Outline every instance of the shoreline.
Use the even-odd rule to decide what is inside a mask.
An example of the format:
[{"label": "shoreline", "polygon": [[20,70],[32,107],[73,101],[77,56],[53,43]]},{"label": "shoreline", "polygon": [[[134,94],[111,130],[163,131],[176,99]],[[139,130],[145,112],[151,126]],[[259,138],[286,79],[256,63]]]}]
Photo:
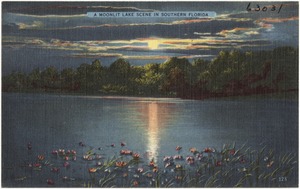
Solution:
[{"label": "shoreline", "polygon": [[146,95],[130,95],[110,94],[90,93],[86,93],[76,92],[72,93],[68,92],[48,91],[33,91],[29,90],[31,91],[2,91],[2,93],[17,93],[22,94],[20,93],[29,94],[44,94],[57,95],[78,96],[82,96],[99,97],[109,99],[134,99],[138,98],[153,99],[164,99],[185,100],[191,100],[200,101],[213,100],[217,101],[222,100],[250,100],[269,99],[286,100],[290,101],[297,102],[299,101],[298,94],[299,96],[298,91],[278,92],[262,94],[239,95],[225,96],[213,96],[213,95],[202,98],[183,98],[167,95],[162,95],[158,96],[156,95],[152,96]]}]

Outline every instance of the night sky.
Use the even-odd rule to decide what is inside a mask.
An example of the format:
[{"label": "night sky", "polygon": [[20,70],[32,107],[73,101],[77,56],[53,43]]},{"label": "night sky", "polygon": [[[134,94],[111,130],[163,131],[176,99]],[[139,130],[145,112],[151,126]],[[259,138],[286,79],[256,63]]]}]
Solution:
[{"label": "night sky", "polygon": [[[247,11],[248,2],[121,2],[76,2],[70,3],[64,2],[2,2],[2,74],[6,75],[12,71],[21,71],[28,72],[37,67],[43,69],[51,65],[61,69],[68,67],[76,68],[83,63],[90,63],[95,59],[99,59],[106,67],[119,58],[125,58],[133,65],[143,65],[147,63],[161,63],[170,57],[174,56],[187,58],[191,61],[195,58],[213,59],[221,50],[267,50],[282,46],[291,46],[298,47],[298,25],[299,21],[298,10],[298,2],[277,2],[254,2],[250,5],[254,9],[258,3],[261,8],[266,7],[266,11]],[[139,11],[143,12],[162,11],[215,11],[217,16],[213,18],[170,18],[166,17],[150,18],[145,17],[133,18],[91,18],[87,16],[87,12],[112,12],[130,12]],[[275,11],[271,11],[273,5],[277,7]],[[282,3],[282,9],[278,12]]]}]

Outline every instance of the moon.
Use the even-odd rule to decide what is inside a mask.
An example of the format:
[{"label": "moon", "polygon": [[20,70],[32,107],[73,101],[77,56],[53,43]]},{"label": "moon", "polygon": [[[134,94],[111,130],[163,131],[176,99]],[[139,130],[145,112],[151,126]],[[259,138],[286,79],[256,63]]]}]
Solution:
[{"label": "moon", "polygon": [[159,41],[154,39],[153,40],[149,40],[148,43],[148,48],[152,50],[158,49],[159,45]]}]

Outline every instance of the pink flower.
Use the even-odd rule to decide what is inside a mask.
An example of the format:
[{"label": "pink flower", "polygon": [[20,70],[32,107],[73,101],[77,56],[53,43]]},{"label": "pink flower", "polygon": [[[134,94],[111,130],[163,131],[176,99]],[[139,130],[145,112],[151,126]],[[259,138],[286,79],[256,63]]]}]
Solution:
[{"label": "pink flower", "polygon": [[41,168],[43,166],[39,163],[35,163],[34,162],[33,167],[37,168]]},{"label": "pink flower", "polygon": [[69,167],[70,165],[70,163],[68,162],[64,162],[63,166],[65,167]]},{"label": "pink flower", "polygon": [[234,155],[235,153],[235,149],[231,149],[229,152],[229,154]]},{"label": "pink flower", "polygon": [[165,162],[173,160],[173,157],[171,156],[165,156],[163,160]]},{"label": "pink flower", "polygon": [[201,160],[203,158],[203,154],[199,153],[197,155],[198,160]]},{"label": "pink flower", "polygon": [[183,156],[179,155],[175,155],[173,158],[176,160],[183,160]]},{"label": "pink flower", "polygon": [[193,147],[189,149],[191,153],[196,153],[197,151],[198,150],[194,147]]},{"label": "pink flower", "polygon": [[139,185],[138,181],[133,181],[133,185],[134,187],[138,187],[138,183]]},{"label": "pink flower", "polygon": [[47,184],[50,185],[54,185],[54,181],[51,179],[47,179]]},{"label": "pink flower", "polygon": [[194,158],[195,157],[189,156],[186,158],[187,163],[190,164],[194,164],[194,160],[195,162]]},{"label": "pink flower", "polygon": [[59,172],[60,170],[60,168],[54,167],[50,169],[52,170],[50,171],[55,172]]},{"label": "pink flower", "polygon": [[39,155],[37,156],[38,160],[40,160],[41,161],[45,159],[45,156],[43,155]]},{"label": "pink flower", "polygon": [[120,153],[122,155],[132,155],[134,153],[132,151],[128,150],[121,150]]},{"label": "pink flower", "polygon": [[179,151],[183,148],[181,146],[177,146],[176,149],[176,151]]},{"label": "pink flower", "polygon": [[95,173],[97,170],[97,168],[90,168],[88,169],[89,173]]},{"label": "pink flower", "polygon": [[205,148],[203,151],[206,153],[210,153],[215,152],[215,149],[211,148]]},{"label": "pink flower", "polygon": [[137,153],[135,153],[131,156],[133,156],[133,159],[138,160],[140,157],[141,156]]},{"label": "pink flower", "polygon": [[126,145],[126,143],[122,142],[121,143],[121,147],[127,146]]},{"label": "pink flower", "polygon": [[215,165],[218,167],[218,166],[222,166],[222,162],[221,161],[217,161]]}]

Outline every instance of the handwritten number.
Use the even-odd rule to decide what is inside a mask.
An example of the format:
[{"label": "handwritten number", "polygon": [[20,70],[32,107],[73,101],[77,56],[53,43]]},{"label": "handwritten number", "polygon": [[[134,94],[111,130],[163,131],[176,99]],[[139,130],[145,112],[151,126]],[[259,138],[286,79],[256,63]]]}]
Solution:
[{"label": "handwritten number", "polygon": [[251,11],[252,9],[250,7],[251,3],[249,3],[247,7],[247,11]]},{"label": "handwritten number", "polygon": [[256,7],[255,11],[260,11],[260,7],[257,3],[257,9]]},{"label": "handwritten number", "polygon": [[[259,11],[267,12],[268,8],[268,6],[265,6],[261,8],[262,7],[258,4],[256,4],[256,8],[253,7],[252,9],[251,4],[250,2],[247,6],[246,10],[249,12],[252,11],[260,12]],[[272,8],[268,10],[272,11],[276,11],[276,7],[277,9],[276,5],[272,5]],[[279,14],[283,6],[283,4],[281,4],[278,10],[278,12]]]},{"label": "handwritten number", "polygon": [[274,5],[272,5],[272,7],[271,11],[275,11],[276,10],[276,6]]},{"label": "handwritten number", "polygon": [[281,9],[283,5],[282,3],[279,9],[278,13],[280,13]]},{"label": "handwritten number", "polygon": [[264,11],[267,11],[267,7],[263,7],[262,10],[262,11],[266,12]]}]

